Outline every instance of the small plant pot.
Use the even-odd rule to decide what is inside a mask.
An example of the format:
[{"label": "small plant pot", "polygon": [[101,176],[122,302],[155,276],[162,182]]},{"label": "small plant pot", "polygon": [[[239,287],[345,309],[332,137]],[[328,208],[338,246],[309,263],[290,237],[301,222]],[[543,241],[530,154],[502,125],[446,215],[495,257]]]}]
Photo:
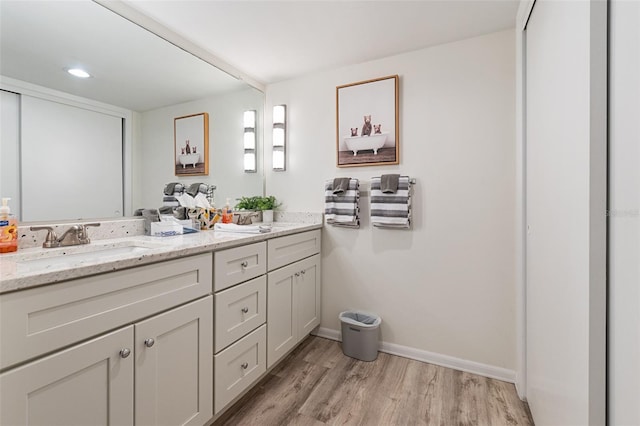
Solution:
[{"label": "small plant pot", "polygon": [[263,210],[262,213],[262,222],[265,223],[272,223],[273,221],[273,215],[274,211],[272,210]]}]

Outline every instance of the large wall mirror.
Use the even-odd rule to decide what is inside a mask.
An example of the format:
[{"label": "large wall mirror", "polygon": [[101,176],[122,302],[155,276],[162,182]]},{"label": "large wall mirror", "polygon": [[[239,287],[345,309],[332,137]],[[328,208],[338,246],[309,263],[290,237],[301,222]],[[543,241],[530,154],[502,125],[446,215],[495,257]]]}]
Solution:
[{"label": "large wall mirror", "polygon": [[[13,198],[12,208],[24,222],[105,218],[131,215],[136,208],[156,208],[161,206],[164,185],[171,182],[192,183],[200,182],[217,186],[213,200],[217,206],[245,195],[262,195],[264,186],[262,150],[258,150],[258,173],[245,173],[243,167],[243,112],[256,109],[258,120],[258,146],[262,148],[263,93],[93,1],[85,0],[47,2],[1,0],[0,5],[0,69],[2,129],[0,143],[0,194]],[[175,176],[174,118],[207,112],[209,119],[209,174],[204,176]],[[81,67],[92,75],[81,80],[69,74],[67,69]]]}]

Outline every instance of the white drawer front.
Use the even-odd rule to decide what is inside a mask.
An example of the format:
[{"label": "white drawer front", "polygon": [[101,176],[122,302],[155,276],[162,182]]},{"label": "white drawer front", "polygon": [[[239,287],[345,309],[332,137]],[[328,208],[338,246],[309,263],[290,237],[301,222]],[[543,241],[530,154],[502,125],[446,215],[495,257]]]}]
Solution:
[{"label": "white drawer front", "polygon": [[266,325],[264,325],[223,351],[214,356],[214,414],[218,413],[237,396],[254,383],[266,370]]},{"label": "white drawer front", "polygon": [[266,271],[266,242],[263,242],[220,251],[214,254],[214,289],[216,292],[264,274]]},{"label": "white drawer front", "polygon": [[289,264],[320,252],[321,244],[321,230],[311,231],[268,240],[268,270],[270,271]]},{"label": "white drawer front", "polygon": [[256,328],[266,322],[266,277],[265,275],[215,294],[215,352],[218,352]]},{"label": "white drawer front", "polygon": [[33,289],[0,295],[0,369],[17,363],[54,350],[161,311],[211,293],[212,287],[212,254],[208,253],[140,267],[93,276]]}]

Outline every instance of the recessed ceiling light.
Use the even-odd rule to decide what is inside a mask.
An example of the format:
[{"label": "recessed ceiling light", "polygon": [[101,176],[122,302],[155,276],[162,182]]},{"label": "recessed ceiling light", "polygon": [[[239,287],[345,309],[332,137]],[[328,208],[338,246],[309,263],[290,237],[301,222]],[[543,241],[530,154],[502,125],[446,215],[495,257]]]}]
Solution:
[{"label": "recessed ceiling light", "polygon": [[66,71],[70,74],[80,78],[87,78],[91,77],[91,75],[85,71],[81,69],[77,68],[72,68],[74,69],[69,69]]}]

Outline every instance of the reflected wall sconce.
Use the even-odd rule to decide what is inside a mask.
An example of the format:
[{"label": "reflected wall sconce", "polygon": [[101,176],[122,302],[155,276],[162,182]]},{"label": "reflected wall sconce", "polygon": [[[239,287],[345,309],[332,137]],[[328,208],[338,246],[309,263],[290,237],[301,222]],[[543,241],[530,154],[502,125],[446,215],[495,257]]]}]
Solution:
[{"label": "reflected wall sconce", "polygon": [[273,133],[272,144],[273,148],[272,155],[272,165],[274,171],[286,171],[286,159],[285,155],[286,151],[286,105],[277,105],[273,107]]},{"label": "reflected wall sconce", "polygon": [[257,171],[256,150],[256,110],[249,110],[244,112],[244,173],[254,173]]}]

